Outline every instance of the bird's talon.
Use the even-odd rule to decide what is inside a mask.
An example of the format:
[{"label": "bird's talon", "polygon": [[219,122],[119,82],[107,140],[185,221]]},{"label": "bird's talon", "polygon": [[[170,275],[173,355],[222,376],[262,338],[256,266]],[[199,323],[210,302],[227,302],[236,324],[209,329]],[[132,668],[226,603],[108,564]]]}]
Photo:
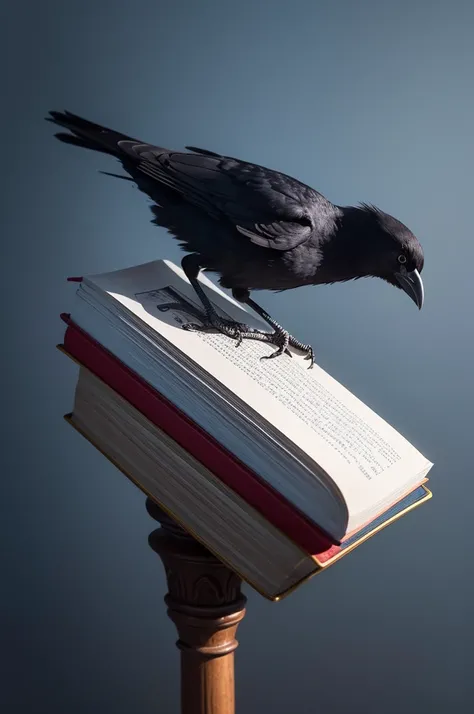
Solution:
[{"label": "bird's talon", "polygon": [[261,359],[272,359],[279,356],[283,354],[283,348],[279,348],[269,355],[265,355],[260,358]]},{"label": "bird's talon", "polygon": [[312,348],[311,347],[308,351],[308,352],[304,359],[310,361],[310,363],[308,367],[308,369],[312,369],[314,365],[314,352]]}]

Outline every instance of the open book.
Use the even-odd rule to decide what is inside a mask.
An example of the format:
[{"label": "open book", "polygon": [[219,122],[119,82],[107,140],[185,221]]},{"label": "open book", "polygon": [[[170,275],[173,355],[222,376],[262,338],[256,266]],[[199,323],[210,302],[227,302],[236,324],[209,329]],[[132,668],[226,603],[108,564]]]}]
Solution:
[{"label": "open book", "polygon": [[[238,348],[235,341],[219,333],[188,332],[181,327],[187,322],[198,322],[203,310],[182,270],[168,261],[155,261],[144,265],[82,279],[71,312],[71,320],[200,427],[307,521],[317,527],[335,544],[343,541],[384,513],[425,482],[432,464],[399,433],[317,365],[309,371],[303,357],[294,352],[292,358],[285,354],[273,360],[259,360],[275,348],[265,343],[244,340]],[[219,313],[224,316],[263,330],[269,328],[202,275],[199,282]]]}]

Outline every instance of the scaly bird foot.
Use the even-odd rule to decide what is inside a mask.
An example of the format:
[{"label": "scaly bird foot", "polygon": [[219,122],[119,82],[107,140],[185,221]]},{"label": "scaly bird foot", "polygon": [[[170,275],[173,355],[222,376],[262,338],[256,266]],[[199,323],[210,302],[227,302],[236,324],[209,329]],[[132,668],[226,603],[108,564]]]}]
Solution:
[{"label": "scaly bird foot", "polygon": [[246,339],[253,339],[266,342],[277,346],[277,350],[269,355],[262,356],[261,359],[272,359],[279,356],[284,353],[292,357],[292,354],[288,348],[290,346],[305,354],[304,359],[310,361],[308,368],[311,369],[314,363],[314,351],[312,346],[304,344],[296,339],[279,325],[272,333],[261,332],[257,331],[253,334],[244,335]]},{"label": "scaly bird foot", "polygon": [[287,347],[291,346],[305,354],[305,359],[311,361],[308,368],[312,368],[314,361],[314,352],[312,347],[301,342],[292,336],[274,319],[263,308],[250,298],[248,291],[234,291],[234,297],[243,301],[250,307],[266,322],[273,328],[274,332],[265,340],[278,346],[278,349],[270,355],[263,357],[266,359],[277,357],[284,352],[292,356]]},{"label": "scaly bird foot", "polygon": [[202,323],[188,323],[183,325],[184,330],[198,332],[207,332],[215,330],[237,341],[236,348],[240,345],[243,339],[251,337],[255,338],[259,332],[242,323],[240,323],[220,317],[216,312],[208,313]]},{"label": "scaly bird foot", "polygon": [[166,312],[170,310],[175,310],[189,315],[200,321],[199,323],[185,323],[181,325],[183,330],[201,332],[217,331],[227,335],[238,340],[238,345],[241,342],[240,335],[247,333],[251,328],[241,323],[234,322],[220,317],[214,312],[207,314],[202,310],[200,310],[194,306],[188,304],[184,305],[180,303],[167,303],[156,306],[160,312]]},{"label": "scaly bird foot", "polygon": [[314,360],[314,349],[309,345],[303,344],[281,327],[273,332],[266,341],[277,346],[279,348],[269,355],[264,356],[260,359],[271,359],[279,356],[285,352],[291,356],[291,352],[287,349],[290,345],[299,351],[305,353],[304,360],[310,360],[309,369],[313,368]]},{"label": "scaly bird foot", "polygon": [[312,348],[299,342],[280,327],[271,333],[252,328],[245,324],[232,321],[221,317],[215,312],[206,314],[193,306],[187,304],[184,309],[182,303],[168,303],[157,306],[160,311],[165,312],[173,309],[187,313],[198,319],[200,323],[186,323],[181,326],[187,331],[204,332],[217,331],[231,338],[236,340],[236,347],[240,346],[244,339],[251,339],[276,345],[278,349],[273,354],[262,357],[266,359],[275,357],[284,353],[291,357],[292,355],[288,348],[289,345],[309,354],[304,358],[313,360],[313,352]]},{"label": "scaly bird foot", "polygon": [[311,345],[306,344],[302,343],[290,335],[289,336],[289,345],[302,352],[305,353],[304,359],[310,361],[308,369],[312,368],[314,364],[314,351]]}]

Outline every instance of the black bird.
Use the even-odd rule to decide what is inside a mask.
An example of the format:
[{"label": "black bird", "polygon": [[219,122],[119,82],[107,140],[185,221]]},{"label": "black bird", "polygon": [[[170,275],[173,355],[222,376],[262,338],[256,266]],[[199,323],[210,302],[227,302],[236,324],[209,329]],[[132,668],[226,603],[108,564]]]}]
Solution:
[{"label": "black bird", "polygon": [[[312,367],[313,349],[295,339],[250,298],[250,291],[264,289],[280,291],[307,285],[328,284],[366,277],[378,277],[405,291],[421,310],[424,296],[421,274],[424,262],[423,250],[415,236],[403,223],[372,205],[336,206],[314,189],[287,175],[258,165],[194,147],[186,147],[186,152],[172,151],[137,140],[84,119],[69,112],[52,111],[47,119],[72,133],[59,132],[55,136],[63,142],[108,154],[118,159],[129,176],[118,176],[134,182],[153,202],[154,223],[164,227],[179,240],[182,248],[188,253],[182,260],[183,270],[193,286],[205,310],[204,324],[186,327],[198,330],[215,329],[241,342],[242,338],[265,340],[279,347],[269,358],[288,352],[288,344],[305,353]],[[234,297],[252,308],[274,329],[272,333],[260,332],[221,318],[210,304],[197,279],[201,269],[219,273],[221,286],[231,289]]]}]

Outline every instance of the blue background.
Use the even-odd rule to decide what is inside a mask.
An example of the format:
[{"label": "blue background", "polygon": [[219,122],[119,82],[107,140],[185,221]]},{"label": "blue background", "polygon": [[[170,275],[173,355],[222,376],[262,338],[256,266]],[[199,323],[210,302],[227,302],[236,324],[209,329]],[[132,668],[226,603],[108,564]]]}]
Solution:
[{"label": "blue background", "polygon": [[420,313],[405,295],[376,280],[259,296],[261,303],[299,338],[316,345],[318,362],[408,437],[432,462],[433,500],[279,604],[270,604],[247,588],[248,613],[240,628],[236,667],[238,712],[376,713],[469,711],[474,692],[472,680],[473,594],[471,533],[473,361],[472,204],[474,102],[472,88],[474,6],[468,2],[315,2],[188,1],[20,0],[3,4],[1,145],[3,368],[2,495],[2,609],[5,655],[1,670],[3,709],[8,714],[178,713],[179,672],[174,630],[165,613],[163,568],[146,543],[153,524],[145,512],[143,495],[61,420],[71,407],[77,368],[54,348],[64,332],[58,314],[71,306],[74,286],[65,282],[67,276],[115,269],[165,256],[178,262],[181,255],[173,239],[150,223],[149,201],[132,186],[97,173],[120,168],[112,159],[59,144],[44,117],[48,110],[65,108],[133,136],[179,150],[187,143],[251,160],[296,176],[340,205],[371,201],[409,225],[424,245],[426,305]]}]

